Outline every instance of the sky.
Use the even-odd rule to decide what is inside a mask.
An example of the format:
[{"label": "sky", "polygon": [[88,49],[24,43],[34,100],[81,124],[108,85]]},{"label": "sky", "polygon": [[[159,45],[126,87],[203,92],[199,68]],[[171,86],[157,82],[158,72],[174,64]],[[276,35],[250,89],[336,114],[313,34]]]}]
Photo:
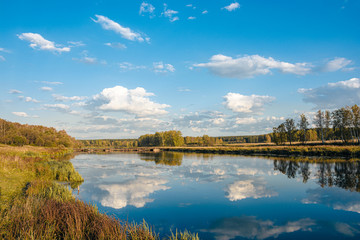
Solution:
[{"label": "sky", "polygon": [[360,103],[360,0],[295,0],[291,1],[239,0],[179,0],[121,1],[117,0],[79,1],[52,1],[0,0],[0,117],[9,121],[53,127],[66,130],[70,135],[80,139],[122,138],[136,138],[144,134],[158,131],[179,130],[186,136],[228,136],[261,134],[268,133],[287,118],[298,119],[303,112],[310,120],[318,109],[334,109]]}]

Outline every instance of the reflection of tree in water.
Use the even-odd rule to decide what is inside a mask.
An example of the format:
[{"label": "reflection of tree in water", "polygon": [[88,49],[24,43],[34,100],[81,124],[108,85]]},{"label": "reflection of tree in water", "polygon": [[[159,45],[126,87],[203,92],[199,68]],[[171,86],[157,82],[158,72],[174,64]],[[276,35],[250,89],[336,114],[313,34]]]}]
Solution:
[{"label": "reflection of tree in water", "polygon": [[[360,162],[354,161],[349,161],[347,162],[323,162],[315,164],[316,169],[314,176],[317,180],[317,183],[322,187],[328,186],[329,187],[335,186],[352,191],[360,192]],[[294,178],[298,176],[303,178],[303,182],[306,183],[311,176],[310,165],[311,163],[307,162],[303,162],[284,160],[274,160],[274,170],[282,173],[290,178]]]},{"label": "reflection of tree in water", "polygon": [[140,159],[146,161],[153,161],[157,164],[167,165],[174,166],[179,166],[182,164],[183,154],[184,153],[170,152],[161,152],[159,153],[140,153]]}]

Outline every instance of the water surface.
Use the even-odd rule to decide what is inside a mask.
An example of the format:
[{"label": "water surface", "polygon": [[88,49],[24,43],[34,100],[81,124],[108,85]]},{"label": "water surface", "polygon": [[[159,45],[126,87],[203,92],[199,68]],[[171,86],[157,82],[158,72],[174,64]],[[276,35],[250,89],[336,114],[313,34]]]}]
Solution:
[{"label": "water surface", "polygon": [[216,239],[220,240],[245,239],[360,239],[360,164],[356,162],[321,163],[315,164],[304,162],[254,157],[224,155],[202,154],[165,153],[151,154],[123,153],[102,155],[88,154],[77,155],[71,162],[85,180],[80,187],[78,198],[96,204],[101,211],[129,221],[140,222],[144,219],[154,227],[163,236],[169,234],[169,230],[187,230],[198,233],[202,239]]}]

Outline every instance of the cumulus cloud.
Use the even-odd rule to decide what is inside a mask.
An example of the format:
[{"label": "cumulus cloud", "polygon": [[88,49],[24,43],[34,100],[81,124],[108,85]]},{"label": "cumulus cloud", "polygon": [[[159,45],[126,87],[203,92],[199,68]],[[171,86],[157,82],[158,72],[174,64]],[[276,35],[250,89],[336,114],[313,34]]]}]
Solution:
[{"label": "cumulus cloud", "polygon": [[239,8],[240,8],[240,4],[236,2],[232,3],[229,5],[222,8],[225,9],[228,11],[233,11]]},{"label": "cumulus cloud", "polygon": [[41,102],[37,100],[30,97],[26,97],[24,98],[25,102],[29,102],[37,103]]},{"label": "cumulus cloud", "polygon": [[11,89],[9,92],[9,94],[21,94],[22,92],[22,91],[14,89]]},{"label": "cumulus cloud", "polygon": [[154,62],[153,64],[153,68],[154,72],[161,73],[163,73],[174,72],[175,70],[174,66],[170,64],[164,64],[164,63],[160,61],[161,62]]},{"label": "cumulus cloud", "polygon": [[51,41],[47,40],[37,33],[23,33],[17,36],[22,40],[28,41],[31,43],[30,46],[31,48],[41,50],[46,50],[60,53],[65,52],[69,52],[71,48],[67,47],[62,47],[58,45]]},{"label": "cumulus cloud", "polygon": [[327,108],[329,109],[342,107],[347,105],[351,105],[358,104],[360,100],[360,78],[353,78],[348,80],[331,83],[315,88],[306,89],[302,88],[298,89],[298,92],[303,95],[303,101],[310,103],[315,104],[316,108]]},{"label": "cumulus cloud", "polygon": [[205,10],[201,13],[203,14],[207,14],[208,12],[209,11]]},{"label": "cumulus cloud", "polygon": [[48,87],[44,86],[46,87],[41,87],[40,90],[45,91],[51,91],[54,89],[50,87]]},{"label": "cumulus cloud", "polygon": [[175,15],[179,14],[178,13],[178,11],[172,10],[167,8],[167,4],[164,4],[164,10],[162,14],[163,15],[168,18],[169,18],[170,22],[173,22],[179,20],[179,17]]},{"label": "cumulus cloud", "polygon": [[108,30],[114,31],[115,33],[119,34],[124,38],[133,41],[137,41],[142,42],[144,41],[144,37],[139,33],[137,33],[131,30],[130,28],[121,26],[120,24],[104,16],[100,15],[95,15],[97,19],[92,19],[94,22],[99,23],[102,27],[103,29]]},{"label": "cumulus cloud", "polygon": [[144,88],[138,87],[134,89],[128,89],[124,87],[120,86],[116,86],[112,88],[106,88],[100,93],[94,96],[89,105],[94,107],[99,110],[106,111],[118,111],[136,115],[137,116],[141,116],[162,115],[167,113],[166,108],[171,107],[166,104],[161,104],[151,101],[149,97],[154,96],[154,94],[147,92]]},{"label": "cumulus cloud", "polygon": [[57,101],[81,101],[86,99],[88,97],[82,96],[76,96],[68,97],[56,94],[52,94],[53,98]]},{"label": "cumulus cloud", "polygon": [[257,113],[263,110],[263,106],[266,104],[270,103],[275,100],[275,98],[270,96],[250,95],[251,96],[244,95],[237,93],[228,93],[228,94],[224,96],[225,100],[224,104],[226,107],[234,112],[239,113]]},{"label": "cumulus cloud", "polygon": [[102,185],[99,186],[100,189],[108,192],[108,195],[102,198],[100,202],[103,206],[110,207],[117,209],[123,208],[129,205],[139,208],[144,207],[147,203],[155,201],[149,198],[149,195],[157,191],[170,189],[170,187],[165,186],[167,180],[153,178],[137,177],[136,179],[125,182],[120,184]]},{"label": "cumulus cloud", "polygon": [[201,112],[197,112],[179,116],[179,117],[173,119],[173,122],[174,126],[181,128],[188,128],[192,131],[198,133],[202,133],[206,132],[211,128],[218,127],[224,124],[225,122],[225,116],[223,113],[216,111],[205,111]]},{"label": "cumulus cloud", "polygon": [[299,75],[304,75],[310,73],[311,69],[307,63],[296,63],[294,64],[286,62],[279,61],[272,58],[271,57],[267,58],[257,55],[246,56],[237,58],[234,58],[219,54],[211,57],[210,62],[206,63],[194,64],[193,67],[201,67],[206,68],[212,73],[219,76],[223,77],[243,79],[246,78],[251,78],[258,75],[262,75],[271,74],[271,69],[276,69],[283,73],[289,73]]},{"label": "cumulus cloud", "polygon": [[155,7],[151,4],[145,2],[141,2],[143,3],[140,5],[139,15],[144,15],[144,13],[148,13],[150,17],[153,17],[154,15]]},{"label": "cumulus cloud", "polygon": [[114,48],[121,49],[125,49],[127,48],[126,45],[125,45],[121,43],[105,43],[104,45]]},{"label": "cumulus cloud", "polygon": [[189,18],[188,16],[188,20],[195,20],[197,18],[193,16],[190,16]]},{"label": "cumulus cloud", "polygon": [[296,221],[291,221],[287,222],[283,225],[276,225],[273,221],[269,220],[260,220],[253,216],[244,216],[240,217],[234,217],[221,219],[212,224],[212,226],[208,231],[216,234],[216,239],[221,240],[226,240],[235,239],[239,237],[249,239],[259,239],[276,238],[280,235],[286,233],[290,233],[298,231],[311,231],[311,226],[315,227],[317,223],[313,220],[308,218],[304,219],[300,219]]},{"label": "cumulus cloud", "polygon": [[271,190],[266,188],[265,183],[264,181],[257,180],[257,181],[249,179],[247,180],[243,180],[237,181],[229,185],[226,190],[228,194],[226,197],[231,201],[236,201],[248,198],[253,198],[255,199],[262,198],[275,196],[279,195],[277,193]]}]

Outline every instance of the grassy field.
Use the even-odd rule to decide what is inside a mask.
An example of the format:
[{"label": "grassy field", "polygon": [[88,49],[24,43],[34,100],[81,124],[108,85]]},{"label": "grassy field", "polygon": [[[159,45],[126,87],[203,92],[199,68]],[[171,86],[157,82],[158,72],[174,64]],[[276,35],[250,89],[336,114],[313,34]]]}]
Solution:
[{"label": "grassy field", "polygon": [[[68,160],[72,157],[71,150],[63,148],[49,148],[25,146],[21,147],[14,147],[0,144],[0,239],[141,239],[156,240],[161,239],[146,222],[139,224],[123,222],[99,212],[96,207],[75,199],[69,188],[58,182],[64,181],[70,183],[75,189],[83,180]],[[185,231],[168,236],[167,239],[173,240],[178,239],[198,239],[197,235]]]}]

